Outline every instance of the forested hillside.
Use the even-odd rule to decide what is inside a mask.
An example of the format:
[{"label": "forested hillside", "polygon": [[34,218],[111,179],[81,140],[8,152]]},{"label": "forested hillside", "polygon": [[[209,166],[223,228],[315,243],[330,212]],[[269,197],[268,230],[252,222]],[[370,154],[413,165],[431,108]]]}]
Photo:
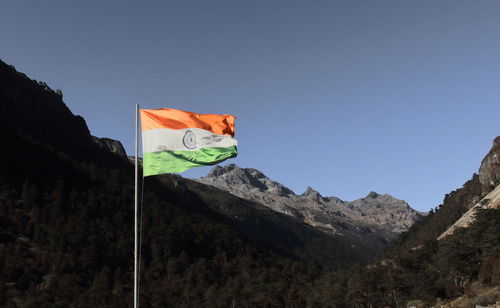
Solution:
[{"label": "forested hillside", "polygon": [[[4,149],[0,163],[0,218],[1,224],[0,249],[0,305],[10,307],[64,307],[73,306],[124,307],[132,304],[133,218],[133,168],[127,161],[95,142],[82,118],[72,114],[62,101],[61,91],[52,91],[45,83],[33,81],[6,64],[0,63],[0,100],[3,111],[0,116],[0,139]],[[372,254],[331,237],[286,216],[218,191],[203,192],[203,185],[169,175],[147,178],[145,184],[143,221],[141,301],[144,307],[223,306],[234,303],[239,306],[272,305],[283,306],[304,303],[309,289],[321,271],[318,264],[338,267],[347,266]],[[211,198],[209,205],[204,195]]]}]

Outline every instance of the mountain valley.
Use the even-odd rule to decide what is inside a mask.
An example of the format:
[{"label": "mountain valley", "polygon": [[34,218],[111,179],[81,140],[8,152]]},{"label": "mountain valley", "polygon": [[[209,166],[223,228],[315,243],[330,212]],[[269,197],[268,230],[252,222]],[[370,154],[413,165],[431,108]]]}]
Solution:
[{"label": "mountain valley", "polygon": [[[333,197],[326,197],[309,187],[301,196],[255,169],[239,167],[235,165],[217,166],[206,176],[199,179],[188,179],[172,173],[144,178],[141,238],[141,307],[389,307],[454,305],[449,307],[470,307],[492,305],[500,299],[500,212],[498,208],[500,177],[500,137],[496,137],[491,148],[482,161],[478,172],[460,188],[445,195],[443,203],[425,215],[414,210],[405,202],[388,195],[371,192],[365,197],[349,202]],[[73,114],[63,101],[62,90],[53,90],[44,83],[32,80],[0,60],[0,143],[3,149],[0,169],[0,307],[132,307],[133,269],[133,220],[134,170],[119,140],[92,137],[84,119]]]}]

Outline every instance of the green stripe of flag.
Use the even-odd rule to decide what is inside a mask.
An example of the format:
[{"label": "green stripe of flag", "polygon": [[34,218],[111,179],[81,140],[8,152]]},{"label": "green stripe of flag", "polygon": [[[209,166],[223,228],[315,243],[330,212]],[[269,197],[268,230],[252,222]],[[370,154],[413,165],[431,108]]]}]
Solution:
[{"label": "green stripe of flag", "polygon": [[205,148],[195,151],[163,151],[144,153],[143,158],[143,176],[147,176],[165,173],[182,172],[191,168],[217,164],[229,158],[236,157],[237,155],[237,147],[235,146],[224,148]]}]

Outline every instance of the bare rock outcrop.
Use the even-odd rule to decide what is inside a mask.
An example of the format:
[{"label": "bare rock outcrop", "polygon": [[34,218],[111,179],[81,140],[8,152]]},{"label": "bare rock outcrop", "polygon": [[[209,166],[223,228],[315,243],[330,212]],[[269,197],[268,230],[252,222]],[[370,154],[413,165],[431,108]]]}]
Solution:
[{"label": "bare rock outcrop", "polygon": [[92,139],[99,147],[107,150],[118,155],[119,156],[125,159],[128,159],[124,148],[120,141],[108,138],[101,138],[93,136],[92,135]]},{"label": "bare rock outcrop", "polygon": [[479,170],[479,179],[483,187],[483,191],[487,192],[490,191],[498,185],[500,184],[500,136],[498,136],[494,139],[492,148],[482,161]]},{"label": "bare rock outcrop", "polygon": [[466,228],[474,221],[474,217],[477,212],[481,209],[500,209],[500,185],[499,185],[487,195],[479,202],[470,209],[448,229],[437,238],[440,240],[447,236],[452,234],[459,228]]}]

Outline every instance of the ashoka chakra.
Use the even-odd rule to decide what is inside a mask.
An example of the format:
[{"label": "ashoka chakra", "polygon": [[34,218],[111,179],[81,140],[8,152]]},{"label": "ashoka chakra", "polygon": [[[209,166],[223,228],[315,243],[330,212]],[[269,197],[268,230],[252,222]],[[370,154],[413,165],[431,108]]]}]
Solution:
[{"label": "ashoka chakra", "polygon": [[185,134],[183,138],[183,143],[185,147],[189,149],[193,149],[196,148],[196,139],[195,135],[192,131],[188,130]]}]

